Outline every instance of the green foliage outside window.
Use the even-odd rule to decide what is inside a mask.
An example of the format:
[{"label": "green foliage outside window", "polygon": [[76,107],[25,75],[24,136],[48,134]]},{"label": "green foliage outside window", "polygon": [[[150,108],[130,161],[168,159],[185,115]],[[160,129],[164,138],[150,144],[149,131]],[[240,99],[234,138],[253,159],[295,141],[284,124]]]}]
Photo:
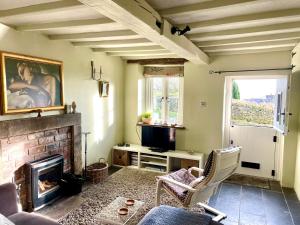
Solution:
[{"label": "green foliage outside window", "polygon": [[234,81],[233,80],[232,95],[233,100],[234,99],[238,99],[239,101],[240,97],[240,92],[238,84]]},{"label": "green foliage outside window", "polygon": [[237,100],[232,100],[231,117],[231,121],[232,125],[239,125],[258,126],[271,127],[273,126],[274,104],[272,103],[266,103],[260,104],[243,101]]}]

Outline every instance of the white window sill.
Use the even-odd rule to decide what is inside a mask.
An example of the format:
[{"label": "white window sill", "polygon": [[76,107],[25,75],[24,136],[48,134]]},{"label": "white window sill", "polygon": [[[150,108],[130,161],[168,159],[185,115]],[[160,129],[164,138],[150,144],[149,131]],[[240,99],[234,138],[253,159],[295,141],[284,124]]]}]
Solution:
[{"label": "white window sill", "polygon": [[145,126],[160,127],[173,128],[180,129],[184,129],[186,128],[182,125],[178,125],[162,124],[148,124],[141,122],[139,122],[138,121],[137,126]]}]

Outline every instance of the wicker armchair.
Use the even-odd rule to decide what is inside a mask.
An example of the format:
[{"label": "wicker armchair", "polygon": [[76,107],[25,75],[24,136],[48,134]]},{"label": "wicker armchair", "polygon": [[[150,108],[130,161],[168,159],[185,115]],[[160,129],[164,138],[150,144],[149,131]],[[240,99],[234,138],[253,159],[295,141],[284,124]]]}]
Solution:
[{"label": "wicker armchair", "polygon": [[[241,146],[232,148],[217,150],[213,150],[210,154],[203,170],[194,166],[188,170],[183,169],[167,175],[157,177],[157,188],[156,195],[157,193],[156,206],[160,205],[160,199],[163,191],[171,195],[185,208],[193,207],[198,205],[218,216],[214,218],[215,221],[219,221],[226,217],[226,215],[212,208],[205,204],[217,189],[219,184],[235,172],[239,164]],[[199,174],[199,178],[192,175],[191,171],[197,171]]]}]

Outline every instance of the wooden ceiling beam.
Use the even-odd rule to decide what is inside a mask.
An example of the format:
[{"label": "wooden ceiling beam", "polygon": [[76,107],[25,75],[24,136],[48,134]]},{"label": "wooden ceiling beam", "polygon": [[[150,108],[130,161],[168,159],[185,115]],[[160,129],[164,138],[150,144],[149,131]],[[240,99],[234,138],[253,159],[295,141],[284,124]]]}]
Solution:
[{"label": "wooden ceiling beam", "polygon": [[[156,57],[150,56],[152,55],[144,56],[126,56],[120,57],[124,60],[137,60],[150,59],[154,58],[159,59],[171,58],[175,59],[179,57],[175,54],[171,55],[160,55]],[[159,66],[156,64],[149,64],[150,67],[150,65],[153,66],[151,65]],[[167,65],[166,63],[165,67]]]},{"label": "wooden ceiling beam", "polygon": [[138,39],[121,40],[103,41],[92,41],[76,42],[72,42],[73,45],[76,46],[93,47],[106,48],[110,48],[129,47],[147,46],[151,46],[156,45],[156,44],[146,39],[142,38]]},{"label": "wooden ceiling beam", "polygon": [[96,52],[135,52],[146,51],[150,52],[159,50],[163,50],[164,49],[160,46],[157,45],[153,46],[149,46],[133,47],[109,48],[93,48],[93,51]]},{"label": "wooden ceiling beam", "polygon": [[79,33],[69,34],[49,35],[49,38],[52,40],[68,40],[85,39],[89,39],[108,40],[115,40],[134,39],[141,37],[134,32],[129,30],[124,30],[126,31],[115,31],[99,32]]},{"label": "wooden ceiling beam", "polygon": [[[235,16],[217,19],[211,20],[201,21],[197,22],[189,23],[189,25],[193,32],[197,31],[201,31],[201,29],[205,29],[211,27],[222,27],[232,25],[238,25],[245,26],[245,23],[249,24],[256,25],[260,22],[267,21],[272,21],[272,23],[276,23],[285,19],[291,18],[295,17],[300,19],[300,8],[295,8],[297,9],[290,9],[274,11],[258,13],[245,15]],[[181,27],[185,27],[186,24],[181,24],[183,25],[178,25]]]},{"label": "wooden ceiling beam", "polygon": [[226,39],[233,38],[238,35],[240,37],[254,36],[267,34],[271,34],[282,33],[287,32],[300,31],[300,22],[294,22],[290,23],[287,23],[271,25],[255,27],[247,28],[235,29],[219,31],[212,32],[208,32],[188,35],[189,38],[193,41],[212,39],[216,40],[217,39]]},{"label": "wooden ceiling beam", "polygon": [[75,0],[60,0],[62,1],[51,2],[28,6],[4,10],[0,10],[0,18],[3,18],[16,16],[28,14],[43,13],[47,12],[48,11],[61,11],[66,9],[75,8],[82,8],[83,6],[81,3]]},{"label": "wooden ceiling beam", "polygon": [[135,63],[142,65],[182,65],[186,62],[189,61],[183,58],[152,58],[150,59],[145,59],[131,60],[127,60],[127,63],[130,64],[137,64]]},{"label": "wooden ceiling beam", "polygon": [[234,6],[248,5],[247,4],[255,2],[255,0],[220,0],[216,1],[207,1],[199,3],[180,6],[164,9],[159,11],[160,15],[165,16],[163,17],[176,16],[187,16],[191,14],[207,12],[207,10],[223,9],[223,7],[226,11],[226,8],[231,8]]},{"label": "wooden ceiling beam", "polygon": [[172,53],[167,50],[158,50],[156,51],[145,51],[129,52],[108,52],[107,55],[112,56],[118,56],[122,57],[131,56],[152,56],[169,55],[173,55],[173,53]]},{"label": "wooden ceiling beam", "polygon": [[112,20],[108,18],[99,18],[97,19],[77,20],[72,21],[54,22],[50,23],[34,24],[29,24],[17,26],[16,29],[22,31],[37,31],[42,30],[59,29],[64,28],[83,27],[87,26],[100,25],[113,26],[117,23]]},{"label": "wooden ceiling beam", "polygon": [[96,0],[78,0],[84,4],[87,5],[96,10],[100,13],[123,25],[129,29],[159,45],[172,52],[180,57],[183,57],[191,61],[196,64],[209,64],[209,57],[189,40],[189,39],[184,36],[171,35],[171,29],[172,25],[166,20],[161,17],[145,0],[104,0],[100,1]]},{"label": "wooden ceiling beam", "polygon": [[158,59],[171,58],[175,59],[173,58],[177,58],[179,57],[175,54],[172,55],[170,54],[166,55],[161,55],[154,57],[150,55],[144,56],[125,56],[121,57],[122,59],[127,60],[137,60],[157,58]]},{"label": "wooden ceiling beam", "polygon": [[274,34],[270,35],[266,35],[251,37],[238,38],[226,39],[222,40],[208,41],[196,42],[195,44],[200,47],[220,46],[227,45],[236,44],[251,43],[270,42],[284,40],[296,40],[300,39],[300,32],[292,32],[290,33]]},{"label": "wooden ceiling beam", "polygon": [[253,43],[235,44],[222,46],[206,47],[201,48],[206,52],[228,51],[234,50],[238,50],[257,49],[265,49],[283,47],[289,47],[296,46],[298,42],[298,40],[287,40],[283,41],[277,41],[267,42]]},{"label": "wooden ceiling beam", "polygon": [[281,51],[290,51],[294,48],[292,47],[277,47],[279,48],[263,49],[257,49],[239,50],[231,50],[225,51],[213,52],[207,53],[211,56],[229,55],[244,54],[262,53],[276,52]]}]

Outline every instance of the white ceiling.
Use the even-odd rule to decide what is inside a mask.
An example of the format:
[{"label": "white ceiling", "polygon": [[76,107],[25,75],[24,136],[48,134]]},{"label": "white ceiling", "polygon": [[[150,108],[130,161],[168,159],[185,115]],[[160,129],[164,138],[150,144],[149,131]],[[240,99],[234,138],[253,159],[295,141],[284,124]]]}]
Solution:
[{"label": "white ceiling", "polygon": [[[249,52],[274,51],[282,49],[292,49],[300,39],[300,0],[216,0],[146,0],[150,5],[162,16],[174,25],[181,26],[189,25],[192,29],[186,36],[208,54],[233,54]],[[40,32],[54,41],[59,40],[68,40],[76,46],[89,47],[100,52],[106,52],[111,55],[119,55],[125,58],[139,58],[176,57],[169,53],[164,55],[163,49],[157,43],[152,43],[145,37],[135,34],[126,27],[107,18],[95,10],[74,0],[0,0],[0,22],[23,32]]]},{"label": "white ceiling", "polygon": [[25,7],[27,6],[40,4],[44,3],[53,2],[61,1],[59,0],[15,0],[17,1],[9,0],[1,0],[0,3],[0,8],[1,10],[5,10],[9,9]]},{"label": "white ceiling", "polygon": [[147,1],[154,9],[158,10],[167,9],[172,7],[176,7],[180,6],[187,5],[204,2],[213,1],[211,0],[147,0]]},{"label": "white ceiling", "polygon": [[[190,13],[182,15],[165,15],[172,23],[178,24],[182,24],[196,22],[200,21],[211,20],[229,17],[242,15],[256,13],[260,13],[264,12],[280,10],[298,8],[300,7],[300,0],[257,0],[259,1],[254,1],[247,3],[243,5],[230,5],[226,7],[222,7],[211,9],[206,9],[200,12]],[[163,15],[165,11],[161,9],[160,13]],[[198,2],[204,2],[202,1],[195,1]],[[180,2],[185,2],[184,0]]]},{"label": "white ceiling", "polygon": [[[103,18],[104,16],[93,10],[87,7],[82,5],[83,6],[76,6],[63,9],[59,10],[51,10],[43,12],[39,12],[17,15],[10,16],[6,17],[0,19],[1,22],[9,25],[18,26],[26,24],[36,24],[54,22],[77,20],[90,19]],[[45,1],[47,0],[42,0]]]},{"label": "white ceiling", "polygon": [[61,28],[57,28],[47,29],[43,30],[43,33],[47,35],[64,34],[70,34],[86,32],[93,32],[110,31],[125,30],[127,29],[123,26],[119,24],[115,23],[111,24],[109,24],[93,25],[85,26],[83,31],[82,27],[73,27]]}]

